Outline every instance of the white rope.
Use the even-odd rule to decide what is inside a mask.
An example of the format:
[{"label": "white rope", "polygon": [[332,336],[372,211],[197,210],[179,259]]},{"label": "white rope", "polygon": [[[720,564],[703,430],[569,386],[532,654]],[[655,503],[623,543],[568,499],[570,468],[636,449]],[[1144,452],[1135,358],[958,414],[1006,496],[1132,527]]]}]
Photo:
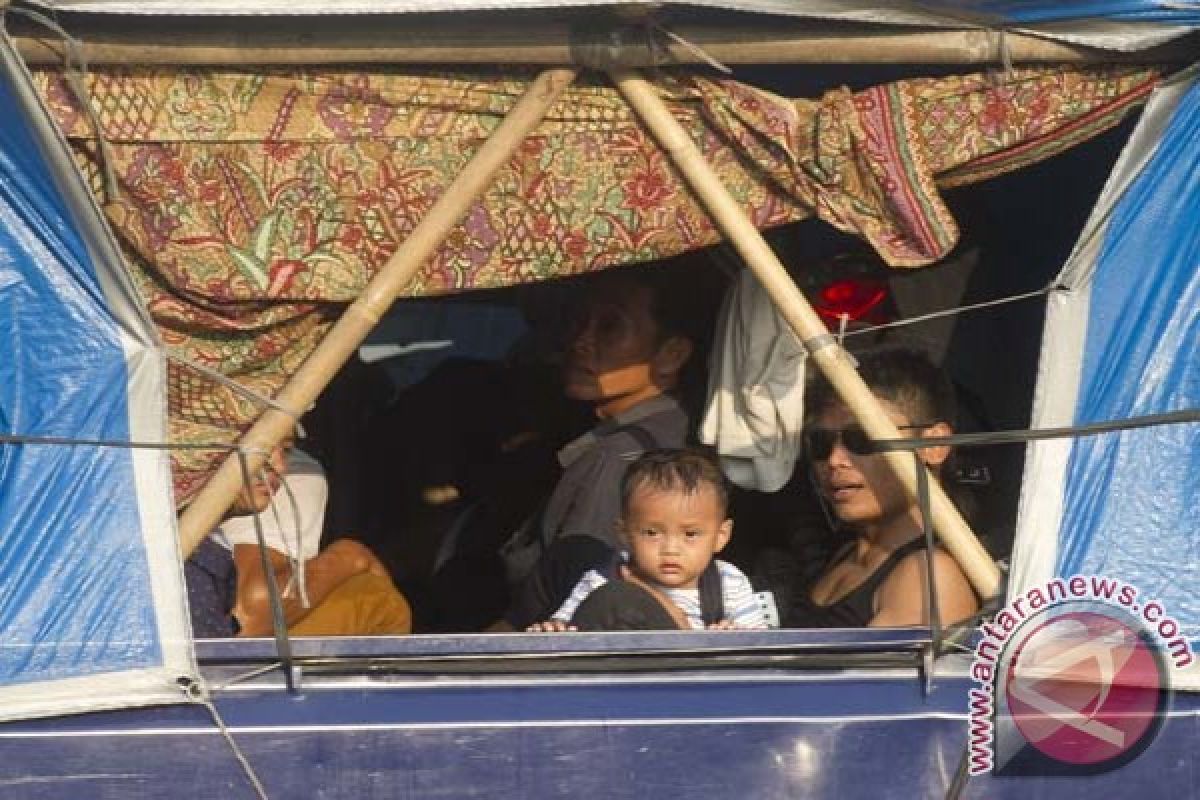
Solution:
[{"label": "white rope", "polygon": [[201,704],[207,708],[220,732],[230,747],[256,794],[260,800],[269,800],[267,793],[253,768],[232,735],[208,694],[201,693]]},{"label": "white rope", "polygon": [[271,672],[282,667],[282,662],[275,662],[235,675],[224,682],[213,687],[214,691],[223,691],[235,685]]},{"label": "white rope", "polygon": [[253,401],[284,414],[296,421],[298,428],[301,414],[280,404],[276,400],[240,383],[219,371],[193,361],[169,349],[163,349],[166,357],[178,364],[194,370],[215,381],[232,389],[236,392]]},{"label": "white rope", "polygon": [[[268,461],[264,465],[279,481],[281,488],[288,499],[295,531],[295,549],[289,547],[285,537],[283,543],[287,550],[284,554],[288,561],[291,573],[282,593],[283,597],[289,597],[294,587],[298,591],[303,609],[311,609],[311,604],[308,593],[303,555],[304,551],[304,534],[299,505],[285,474],[280,474]],[[271,509],[276,523],[281,533],[286,529],[279,506],[273,495],[271,502]]]},{"label": "white rope", "polygon": [[59,36],[65,47],[63,78],[85,115],[96,136],[98,167],[105,194],[110,201],[115,201],[118,194],[117,182],[112,165],[111,148],[105,137],[99,116],[91,101],[91,97],[86,85],[88,68],[81,41],[72,36],[57,22],[57,10],[54,10],[54,20],[32,9],[14,7],[6,10],[27,17]]},{"label": "white rope", "polygon": [[651,24],[653,30],[663,35],[684,48],[703,61],[712,68],[726,75],[732,75],[733,70],[703,50],[701,47],[659,24]]},{"label": "white rope", "polygon": [[[261,566],[265,579],[271,615],[272,627],[276,645],[276,651],[282,663],[289,691],[294,690],[293,660],[280,592],[276,579],[275,571],[268,555],[260,514],[256,509],[252,516],[259,552]],[[250,487],[253,483],[245,451],[239,447],[236,452],[243,479],[243,486]]]},{"label": "white rope", "polygon": [[906,318],[846,332],[846,337],[872,333],[891,328],[895,328],[991,307],[1003,305],[1048,294],[1061,288],[1054,285],[1049,285],[1043,288],[1029,292],[970,305],[950,308],[915,317]]}]

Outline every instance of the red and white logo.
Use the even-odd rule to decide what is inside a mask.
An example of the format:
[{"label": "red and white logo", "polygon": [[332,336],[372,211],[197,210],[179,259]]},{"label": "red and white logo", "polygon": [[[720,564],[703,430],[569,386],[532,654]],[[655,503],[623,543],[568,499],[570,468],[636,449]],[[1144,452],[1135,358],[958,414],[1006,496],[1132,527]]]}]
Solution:
[{"label": "red and white logo", "polygon": [[1049,580],[1017,594],[991,619],[981,624],[970,675],[977,685],[969,690],[968,774],[996,773],[1049,775],[1105,772],[1122,766],[1148,747],[1162,726],[1170,700],[1171,672],[1191,666],[1194,660],[1186,632],[1158,601],[1147,599],[1137,588],[1123,581],[1099,575],[1076,575]]},{"label": "red and white logo", "polygon": [[1153,733],[1163,711],[1168,675],[1158,648],[1136,622],[1113,609],[1097,610],[1072,609],[1069,605],[1053,609],[1041,619],[1033,620],[1028,632],[1019,631],[1010,652],[1003,689],[1008,714],[1027,743],[1056,762],[1101,767],[1135,751]]}]

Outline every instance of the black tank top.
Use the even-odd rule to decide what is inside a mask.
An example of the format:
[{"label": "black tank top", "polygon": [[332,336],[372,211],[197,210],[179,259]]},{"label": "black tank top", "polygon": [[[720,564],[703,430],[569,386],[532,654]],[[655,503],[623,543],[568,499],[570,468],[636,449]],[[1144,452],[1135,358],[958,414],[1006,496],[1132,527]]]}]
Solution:
[{"label": "black tank top", "polygon": [[[800,593],[794,603],[788,627],[807,628],[842,628],[865,627],[875,615],[874,598],[876,590],[884,582],[900,561],[912,553],[925,548],[925,538],[919,537],[895,549],[863,583],[838,600],[828,605],[820,605],[813,601],[806,592]],[[843,560],[844,548],[830,564],[835,565]]]}]

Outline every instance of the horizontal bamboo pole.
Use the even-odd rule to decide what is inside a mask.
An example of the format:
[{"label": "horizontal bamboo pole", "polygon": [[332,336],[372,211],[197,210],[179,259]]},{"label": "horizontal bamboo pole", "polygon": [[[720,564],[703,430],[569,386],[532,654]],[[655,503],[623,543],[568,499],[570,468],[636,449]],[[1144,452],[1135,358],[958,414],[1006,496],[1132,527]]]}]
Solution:
[{"label": "horizontal bamboo pole", "polygon": [[[721,230],[765,288],[777,309],[809,351],[812,359],[869,435],[877,439],[900,439],[900,433],[852,365],[842,348],[836,346],[824,325],[755,226],[720,181],[690,137],[661,100],[653,86],[633,71],[615,71],[612,76],[620,91],[662,147]],[[997,593],[1001,577],[995,564],[936,481],[930,480],[932,526],[981,596],[988,599]],[[882,454],[912,497],[916,498],[918,478],[911,454],[895,451]]]},{"label": "horizontal bamboo pole", "polygon": [[[278,404],[295,415],[268,408],[243,437],[240,444],[251,451],[248,462],[252,473],[260,469],[267,453],[292,431],[296,417],[309,408],[344,363],[351,357],[379,320],[475,202],[491,184],[495,176],[576,77],[573,69],[549,69],[538,75],[498,127],[358,297],[345,312],[275,398]],[[218,525],[244,485],[237,455],[231,454],[179,517],[181,548],[185,557]]]},{"label": "horizontal bamboo pole", "polygon": [[[1195,35],[1151,49],[1130,53],[1101,50],[1019,33],[999,33],[985,30],[901,31],[823,30],[788,22],[768,27],[725,27],[679,26],[672,31],[695,47],[659,38],[653,44],[643,28],[588,29],[585,33],[561,23],[534,23],[519,26],[483,25],[466,26],[375,20],[371,28],[322,21],[321,29],[298,29],[292,21],[273,26],[241,24],[236,20],[211,29],[177,28],[165,31],[144,27],[134,30],[89,29],[72,31],[83,43],[82,52],[88,64],[224,66],[362,64],[501,64],[569,65],[603,68],[705,63],[704,54],[725,64],[987,64],[1014,63],[1186,62],[1194,60],[1200,41]],[[25,31],[14,36],[21,56],[31,65],[61,64],[64,48],[52,35]]]}]

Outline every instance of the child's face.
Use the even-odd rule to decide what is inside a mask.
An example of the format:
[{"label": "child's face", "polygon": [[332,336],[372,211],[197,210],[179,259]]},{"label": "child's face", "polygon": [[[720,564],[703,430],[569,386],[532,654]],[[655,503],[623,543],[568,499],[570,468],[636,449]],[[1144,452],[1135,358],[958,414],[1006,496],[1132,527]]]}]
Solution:
[{"label": "child's face", "polygon": [[651,487],[639,487],[633,492],[622,526],[622,535],[630,553],[630,565],[638,576],[662,587],[687,589],[696,588],[700,577],[716,553],[720,552],[728,542],[732,531],[732,521],[726,518],[712,486],[700,485],[695,492],[689,494],[681,490],[664,490]]}]

